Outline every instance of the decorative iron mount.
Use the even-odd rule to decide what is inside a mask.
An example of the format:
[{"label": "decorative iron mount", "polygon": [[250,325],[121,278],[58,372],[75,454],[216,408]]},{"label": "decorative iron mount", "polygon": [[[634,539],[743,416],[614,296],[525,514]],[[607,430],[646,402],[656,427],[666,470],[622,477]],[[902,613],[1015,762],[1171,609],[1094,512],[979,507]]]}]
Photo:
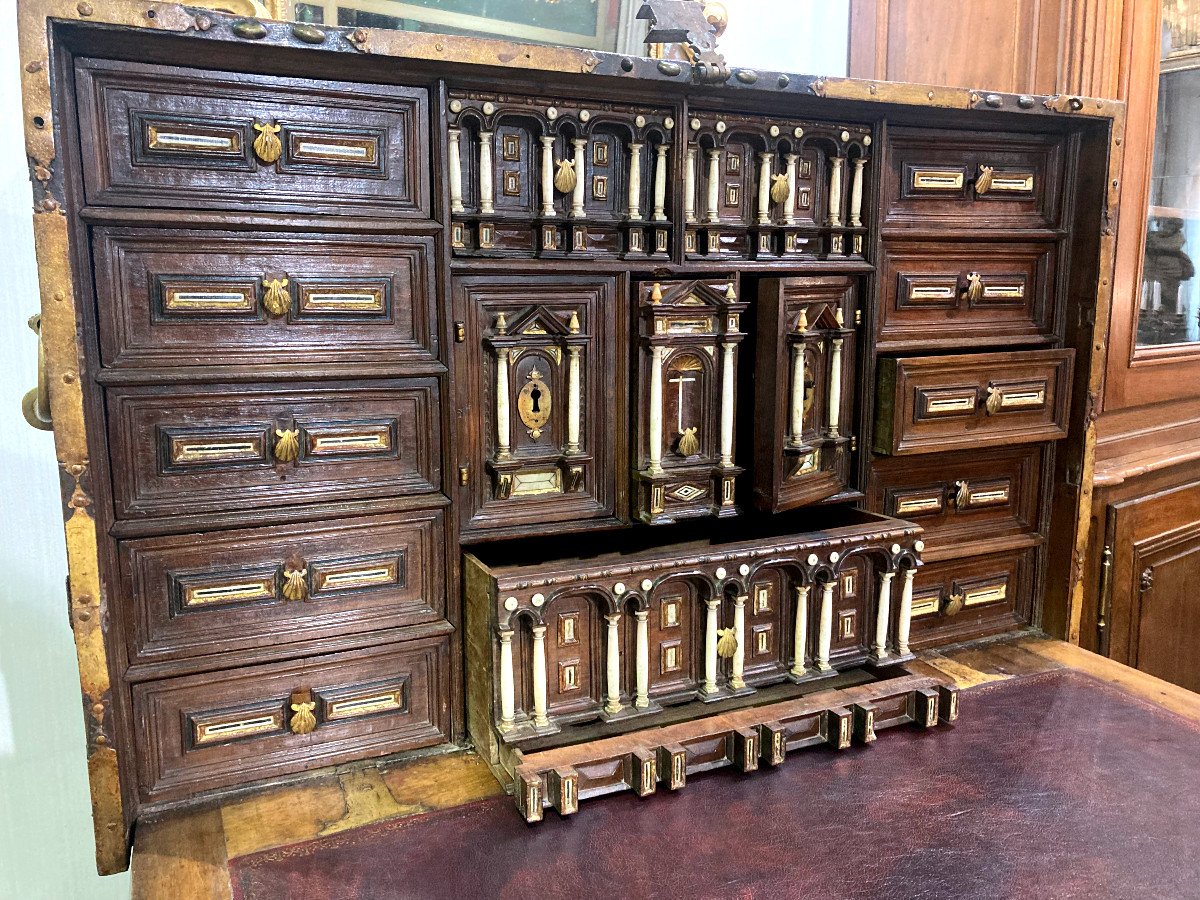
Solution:
[{"label": "decorative iron mount", "polygon": [[[720,84],[730,79],[731,71],[722,54],[716,52],[716,38],[723,30],[728,17],[720,3],[706,3],[701,0],[646,0],[638,11],[637,18],[649,20],[650,26],[645,40],[647,44],[679,44],[692,65],[694,81],[704,84]],[[660,67],[674,64],[664,60]]]}]

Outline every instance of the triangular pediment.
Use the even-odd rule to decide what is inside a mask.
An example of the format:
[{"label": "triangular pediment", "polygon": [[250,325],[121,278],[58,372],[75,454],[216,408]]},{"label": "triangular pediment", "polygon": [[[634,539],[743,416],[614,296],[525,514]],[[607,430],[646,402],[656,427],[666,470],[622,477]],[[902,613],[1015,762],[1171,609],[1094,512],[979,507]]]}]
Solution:
[{"label": "triangular pediment", "polygon": [[509,321],[508,334],[512,336],[543,337],[559,337],[569,334],[568,319],[570,314],[562,314],[541,306],[533,306],[519,313]]}]

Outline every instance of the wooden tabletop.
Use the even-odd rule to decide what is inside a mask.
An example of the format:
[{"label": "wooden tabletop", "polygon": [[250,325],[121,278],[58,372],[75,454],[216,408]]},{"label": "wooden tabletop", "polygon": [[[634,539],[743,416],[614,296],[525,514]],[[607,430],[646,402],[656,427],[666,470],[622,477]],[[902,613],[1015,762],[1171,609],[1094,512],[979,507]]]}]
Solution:
[{"label": "wooden tabletop", "polygon": [[[328,835],[376,822],[464,804],[504,792],[483,762],[469,750],[397,762],[347,766],[298,781],[256,790],[142,822],[136,831],[132,865],[132,897],[153,900],[167,896],[229,898],[232,894],[226,861],[231,858]],[[950,650],[928,652],[908,667],[914,672],[952,678],[963,690],[991,681],[1065,668],[1077,670],[1189,719],[1200,722],[1200,695],[1068,644],[1031,633]]]}]

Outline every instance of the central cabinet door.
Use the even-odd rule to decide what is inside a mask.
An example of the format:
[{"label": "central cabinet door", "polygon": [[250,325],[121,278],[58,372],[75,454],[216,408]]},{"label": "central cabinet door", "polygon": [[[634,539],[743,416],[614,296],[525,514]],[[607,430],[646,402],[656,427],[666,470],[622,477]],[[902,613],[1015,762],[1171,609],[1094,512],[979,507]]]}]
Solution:
[{"label": "central cabinet door", "polygon": [[454,281],[460,520],[465,538],[536,531],[553,522],[596,524],[596,520],[616,519],[617,493],[614,465],[624,430],[626,385],[617,356],[624,316],[616,309],[624,300],[616,277],[462,276]]}]

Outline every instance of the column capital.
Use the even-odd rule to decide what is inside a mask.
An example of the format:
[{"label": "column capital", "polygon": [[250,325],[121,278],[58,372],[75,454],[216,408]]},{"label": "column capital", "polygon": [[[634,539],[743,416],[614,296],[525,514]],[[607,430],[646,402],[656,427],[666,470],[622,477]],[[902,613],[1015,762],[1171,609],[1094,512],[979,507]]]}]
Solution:
[{"label": "column capital", "polygon": [[646,621],[648,617],[648,610],[644,609],[637,609],[634,611],[634,615],[638,622]]},{"label": "column capital", "polygon": [[547,627],[545,624],[536,624],[531,627],[532,634],[537,638],[544,637]]}]

